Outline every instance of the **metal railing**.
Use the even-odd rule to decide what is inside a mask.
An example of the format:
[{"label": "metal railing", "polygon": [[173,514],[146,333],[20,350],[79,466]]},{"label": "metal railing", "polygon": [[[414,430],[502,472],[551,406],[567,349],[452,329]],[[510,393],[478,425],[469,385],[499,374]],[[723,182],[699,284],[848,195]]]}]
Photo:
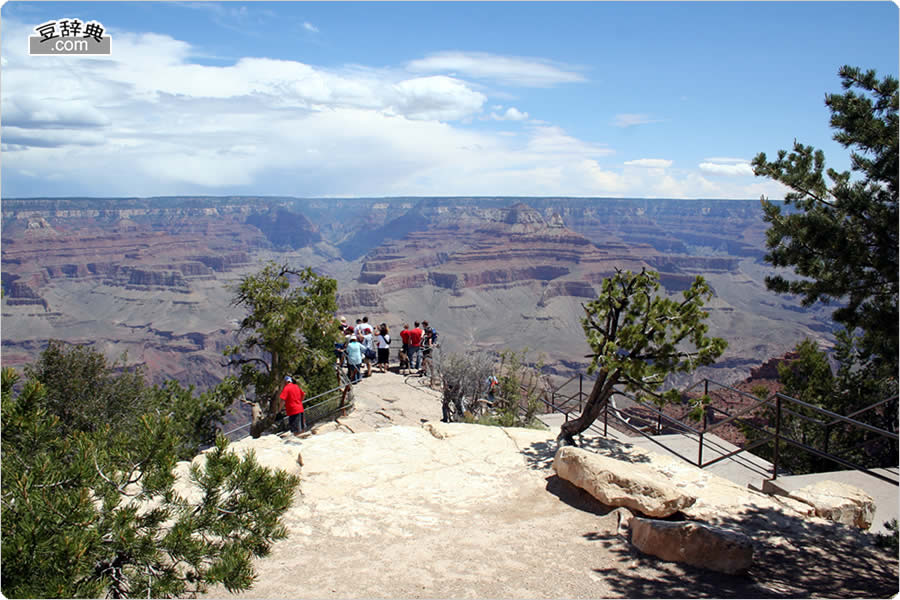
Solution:
[{"label": "metal railing", "polygon": [[[841,415],[781,393],[775,393],[770,398],[762,399],[727,385],[706,378],[682,391],[683,398],[702,385],[704,396],[710,397],[710,386],[720,388],[750,400],[752,404],[733,414],[711,405],[704,405],[701,418],[696,427],[664,413],[660,406],[655,407],[655,434],[659,435],[666,428],[698,441],[697,460],[690,459],[647,432],[653,425],[641,427],[632,424],[615,405],[613,400],[617,395],[626,398],[653,411],[647,404],[627,393],[617,390],[603,408],[603,431],[592,423],[588,429],[607,437],[610,415],[624,428],[640,435],[678,457],[701,468],[706,468],[721,461],[770,443],[774,444],[771,479],[777,479],[780,469],[780,449],[783,444],[791,445],[808,453],[899,486],[899,481],[829,451],[830,432],[836,426],[842,424],[867,431],[896,444],[899,434],[863,422],[855,418],[875,409],[898,401],[897,395],[881,400],[847,415]],[[577,374],[552,391],[550,402],[544,402],[549,411],[564,414],[567,422],[575,411],[576,400],[578,415],[582,411],[585,399],[583,374]],[[802,419],[825,428],[824,447],[820,449],[790,437],[781,430],[786,416]],[[708,435],[729,424],[737,424],[763,433],[762,437],[738,447],[734,450],[710,441]],[[767,406],[774,410],[774,430],[769,427],[762,427],[745,417]],[[578,391],[572,394],[558,393],[566,386],[578,378]],[[703,462],[704,449],[714,450],[719,456]],[[800,413],[798,409],[805,409],[820,417],[819,419]]]},{"label": "metal railing", "polygon": [[[354,405],[352,386],[343,370],[337,369],[340,385],[304,400],[304,411],[307,429],[311,429],[313,425],[328,420],[332,417],[345,415]],[[232,442],[240,440],[250,435],[249,429],[253,423],[246,423],[221,434],[226,437]],[[244,433],[236,435],[239,431]]]}]

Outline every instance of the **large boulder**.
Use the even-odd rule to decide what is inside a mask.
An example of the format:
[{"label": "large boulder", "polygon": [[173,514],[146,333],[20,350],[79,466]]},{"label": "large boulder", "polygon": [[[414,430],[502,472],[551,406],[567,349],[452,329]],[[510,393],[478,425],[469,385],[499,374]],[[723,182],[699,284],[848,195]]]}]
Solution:
[{"label": "large boulder", "polygon": [[668,561],[681,562],[694,566],[728,574],[744,574],[752,564],[753,554],[752,541],[745,534],[691,521],[672,522],[636,517],[631,520],[631,543],[640,551]]},{"label": "large boulder", "polygon": [[666,481],[665,475],[641,464],[622,461],[596,454],[576,447],[564,446],[557,451],[553,463],[553,468],[559,477],[585,490],[605,505],[616,507],[624,507],[650,517],[667,517],[693,504],[696,500],[695,496],[688,495]]},{"label": "large boulder", "polygon": [[813,507],[814,515],[847,525],[855,526],[861,529],[868,529],[872,524],[876,508],[873,498],[862,490],[854,486],[839,482],[824,480],[790,492],[787,497],[803,502]]}]

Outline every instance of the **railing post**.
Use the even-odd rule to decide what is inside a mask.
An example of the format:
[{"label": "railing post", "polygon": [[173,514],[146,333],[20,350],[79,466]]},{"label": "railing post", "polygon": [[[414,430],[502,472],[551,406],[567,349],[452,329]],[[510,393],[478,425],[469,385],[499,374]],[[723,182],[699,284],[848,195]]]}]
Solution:
[{"label": "railing post", "polygon": [[707,412],[707,408],[705,405],[703,408],[703,426],[699,434],[698,458],[698,462],[697,464],[698,468],[702,468],[703,463],[702,460],[704,440],[704,436],[707,426],[708,421]]},{"label": "railing post", "polygon": [[609,400],[608,398],[604,405],[604,437],[607,437],[608,427],[608,414]]},{"label": "railing post", "polygon": [[772,480],[777,479],[779,456],[780,435],[781,425],[781,398],[780,394],[776,393],[776,420],[775,443],[773,457],[773,475]]},{"label": "railing post", "polygon": [[579,415],[582,411],[583,391],[583,374],[579,372]]}]

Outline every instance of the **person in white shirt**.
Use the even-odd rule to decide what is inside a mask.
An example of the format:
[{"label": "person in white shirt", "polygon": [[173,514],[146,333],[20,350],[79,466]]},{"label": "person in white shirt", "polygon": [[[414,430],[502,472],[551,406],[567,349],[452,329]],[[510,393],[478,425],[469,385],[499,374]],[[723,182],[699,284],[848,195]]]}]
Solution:
[{"label": "person in white shirt", "polygon": [[377,357],[377,352],[375,342],[375,338],[370,327],[368,334],[363,334],[363,345],[365,349],[365,356],[364,361],[367,368],[366,377],[370,377],[372,370],[372,363]]},{"label": "person in white shirt", "polygon": [[379,327],[379,331],[376,337],[377,353],[377,366],[383,374],[388,371],[389,364],[390,345],[391,339],[389,329],[385,323],[382,323]]},{"label": "person in white shirt", "polygon": [[364,335],[368,335],[373,333],[373,328],[368,322],[368,316],[363,317],[361,322],[358,322],[355,329],[355,333]]}]

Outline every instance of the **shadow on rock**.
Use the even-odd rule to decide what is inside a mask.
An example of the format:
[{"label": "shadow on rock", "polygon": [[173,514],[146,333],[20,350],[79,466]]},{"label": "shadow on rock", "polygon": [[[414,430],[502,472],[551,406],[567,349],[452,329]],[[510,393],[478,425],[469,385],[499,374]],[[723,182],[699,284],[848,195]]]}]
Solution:
[{"label": "shadow on rock", "polygon": [[552,475],[546,478],[547,483],[546,490],[553,495],[557,497],[563,502],[576,509],[594,514],[600,516],[604,516],[611,512],[614,508],[604,504],[598,500],[588,492],[555,475]]},{"label": "shadow on rock", "polygon": [[777,598],[814,597],[843,598],[887,598],[898,592],[898,557],[873,545],[871,536],[839,524],[814,522],[801,517],[788,516],[778,510],[750,508],[739,516],[726,516],[716,521],[715,526],[742,531],[753,540],[754,559],[752,568],[744,575],[728,575],[678,563],[667,562],[641,553],[631,546],[623,548],[607,535],[590,532],[583,534],[587,539],[602,544],[607,552],[618,554],[624,563],[633,557],[642,568],[626,569],[596,569],[611,588],[623,597],[636,598],[656,597]]},{"label": "shadow on rock", "polygon": [[[614,440],[599,438],[588,438],[578,447],[615,459],[631,463],[651,463],[651,459],[646,454],[629,452],[626,447]],[[555,441],[533,443],[521,450],[523,456],[528,467],[537,470],[543,470],[550,469],[559,446]]]}]

